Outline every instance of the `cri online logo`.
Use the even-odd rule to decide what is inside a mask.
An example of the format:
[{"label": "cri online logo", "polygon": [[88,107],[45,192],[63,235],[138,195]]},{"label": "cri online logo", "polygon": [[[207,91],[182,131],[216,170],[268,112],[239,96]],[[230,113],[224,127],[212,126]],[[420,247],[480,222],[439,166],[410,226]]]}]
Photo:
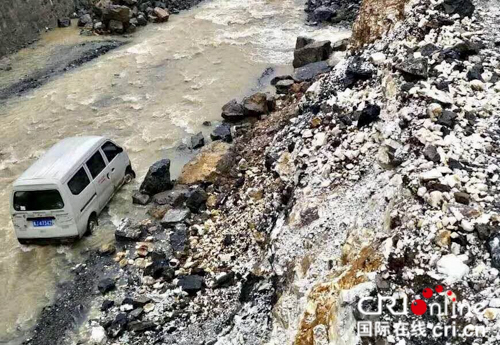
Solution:
[{"label": "cri online logo", "polygon": [[[411,311],[416,315],[421,315],[425,314],[428,308],[428,307],[427,303],[423,300],[422,299],[418,299],[418,300],[413,301],[411,305]],[[429,299],[433,297],[434,293],[434,291],[430,288],[425,288],[422,293],[422,295],[425,299]],[[451,298],[452,302],[456,302],[456,298],[451,290],[449,290],[446,294]],[[444,290],[443,286],[439,285],[435,287],[435,291],[438,293],[442,293]]]},{"label": "cri online logo", "polygon": [[[456,296],[451,290],[445,291],[442,285],[437,285],[434,289],[426,288],[422,291],[423,298],[414,300],[409,305],[407,295],[397,293],[392,296],[385,296],[378,294],[376,297],[368,296],[360,298],[358,305],[358,310],[365,315],[382,315],[384,307],[393,315],[408,315],[408,305],[410,306],[411,312],[415,315],[420,316],[428,313],[432,316],[455,316],[460,315],[464,316],[470,312],[477,315],[483,314],[488,304],[483,302],[472,305],[466,300],[458,302]],[[432,302],[429,300],[436,295],[441,295],[445,296],[444,303]],[[376,310],[372,309],[376,300]]]}]

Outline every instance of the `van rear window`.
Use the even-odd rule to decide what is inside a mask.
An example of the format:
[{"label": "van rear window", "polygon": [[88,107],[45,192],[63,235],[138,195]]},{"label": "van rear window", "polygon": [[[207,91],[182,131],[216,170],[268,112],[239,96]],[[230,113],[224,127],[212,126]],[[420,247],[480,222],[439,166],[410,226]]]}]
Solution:
[{"label": "van rear window", "polygon": [[36,211],[63,209],[64,203],[58,190],[45,190],[43,191],[19,191],[15,192],[14,197],[14,209],[17,211]]}]

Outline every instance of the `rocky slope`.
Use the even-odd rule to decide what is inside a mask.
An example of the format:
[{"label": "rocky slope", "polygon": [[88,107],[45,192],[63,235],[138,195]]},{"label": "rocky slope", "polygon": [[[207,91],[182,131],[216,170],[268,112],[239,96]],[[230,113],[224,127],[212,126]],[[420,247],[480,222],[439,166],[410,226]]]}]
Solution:
[{"label": "rocky slope", "polygon": [[[148,219],[124,220],[116,232],[117,246],[103,248],[98,255],[112,256],[115,262],[103,268],[89,317],[78,336],[90,343],[233,344],[498,344],[500,322],[500,238],[497,196],[500,74],[498,1],[391,1],[367,0],[363,4],[349,52],[324,61],[325,44],[298,39],[298,54],[310,53],[315,57],[293,75],[272,80],[280,94],[274,99],[261,93],[223,107],[224,124],[215,129],[212,140],[186,168],[171,190],[168,159],[154,164],[133,201],[148,209]],[[467,338],[451,335],[439,336],[432,333],[436,326],[455,326],[459,333],[471,325],[487,331]],[[380,316],[362,312],[376,309],[377,297],[393,297],[404,315],[391,314],[386,307]],[[448,311],[479,303],[481,307],[458,316],[432,314],[422,308],[437,302]],[[379,322],[378,334],[361,336],[360,321]],[[360,30],[374,24],[377,28],[358,37]],[[395,331],[398,323],[408,324],[407,332]],[[194,148],[203,145],[198,135],[192,142]],[[388,331],[381,333],[381,325],[388,325]]]}]

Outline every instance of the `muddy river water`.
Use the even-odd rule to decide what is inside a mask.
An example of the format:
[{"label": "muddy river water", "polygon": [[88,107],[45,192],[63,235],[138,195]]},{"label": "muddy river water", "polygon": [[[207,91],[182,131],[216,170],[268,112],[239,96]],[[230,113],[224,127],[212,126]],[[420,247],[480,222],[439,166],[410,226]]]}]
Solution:
[{"label": "muddy river water", "polygon": [[[333,28],[315,28],[304,25],[303,0],[212,0],[189,11],[171,17],[169,23],[149,25],[126,39],[126,44],[88,63],[54,78],[42,86],[20,96],[10,97],[0,108],[0,343],[10,343],[33,324],[40,309],[51,301],[56,284],[67,277],[70,268],[81,261],[85,250],[113,241],[115,224],[125,215],[145,211],[131,205],[131,193],[154,161],[164,157],[172,159],[172,172],[175,177],[193,153],[174,149],[193,134],[203,130],[206,138],[213,128],[203,126],[204,121],[220,121],[220,107],[232,98],[240,98],[257,90],[267,90],[272,75],[290,73],[295,38],[300,35],[333,40],[344,37],[347,33]],[[20,246],[16,241],[9,216],[10,184],[49,147],[64,137],[91,134],[109,136],[125,147],[138,174],[139,179],[119,192],[101,218],[101,225],[94,235],[70,246]],[[80,36],[76,28],[54,30],[45,34],[37,44],[10,57],[12,70],[0,72],[0,87],[12,83],[50,59],[56,48],[102,38]]]}]

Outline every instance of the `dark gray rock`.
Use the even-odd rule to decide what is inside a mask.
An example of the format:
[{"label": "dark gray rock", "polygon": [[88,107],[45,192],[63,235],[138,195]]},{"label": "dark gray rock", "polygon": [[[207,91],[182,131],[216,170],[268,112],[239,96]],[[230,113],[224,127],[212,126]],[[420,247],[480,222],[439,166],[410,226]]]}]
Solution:
[{"label": "dark gray rock", "polygon": [[175,273],[173,268],[170,265],[166,255],[161,252],[154,252],[149,255],[153,263],[149,266],[144,269],[144,275],[150,276],[155,279],[159,279],[161,277],[165,278],[166,281],[171,281],[173,278]]},{"label": "dark gray rock", "polygon": [[358,128],[361,128],[370,124],[378,120],[381,110],[379,106],[378,105],[374,105],[368,104],[362,111],[359,117],[357,125]]},{"label": "dark gray rock", "polygon": [[141,13],[136,17],[138,26],[146,26],[148,22],[144,14],[142,13]]},{"label": "dark gray rock", "polygon": [[128,319],[127,315],[123,313],[119,313],[115,318],[107,329],[106,331],[107,335],[111,338],[116,338],[120,336],[124,331],[126,328],[128,323]]},{"label": "dark gray rock", "polygon": [[317,42],[313,42],[308,44],[302,48],[294,50],[294,56],[293,67],[298,68],[306,65],[311,63],[328,60],[332,52],[331,41],[319,41]]},{"label": "dark gray rock", "polygon": [[320,62],[312,63],[305,66],[299,68],[295,70],[293,77],[296,81],[300,82],[312,80],[316,77],[321,74],[327,73],[331,70],[331,66],[325,61]]},{"label": "dark gray rock", "polygon": [[294,85],[295,82],[293,80],[287,79],[286,80],[282,80],[276,83],[275,88],[276,86],[276,93],[281,94],[287,94],[289,91],[292,85]]},{"label": "dark gray rock", "polygon": [[497,233],[492,234],[489,239],[487,245],[491,258],[491,264],[494,268],[500,269],[500,232],[495,232]]},{"label": "dark gray rock", "polygon": [[159,193],[153,196],[153,200],[156,204],[161,205],[170,205],[173,207],[178,207],[182,206],[187,199],[187,195],[190,189],[182,185],[177,185],[171,190]]},{"label": "dark gray rock", "polygon": [[242,105],[238,103],[235,99],[234,99],[224,105],[222,109],[222,113],[221,115],[224,120],[231,122],[237,122],[242,120],[245,118],[244,109]]},{"label": "dark gray rock", "polygon": [[230,143],[232,142],[231,126],[227,123],[223,123],[219,125],[218,125],[211,134],[211,138],[213,141],[220,140]]},{"label": "dark gray rock", "polygon": [[475,11],[475,7],[471,0],[445,0],[439,7],[439,9],[450,15],[458,14],[462,18],[467,17],[471,17]]},{"label": "dark gray rock", "polygon": [[178,281],[177,286],[181,287],[184,291],[191,295],[195,294],[203,288],[204,282],[204,278],[200,276],[196,275],[191,275],[187,276],[183,276],[179,277]]},{"label": "dark gray rock", "polygon": [[122,34],[125,32],[125,28],[122,22],[117,20],[110,20],[108,25],[108,29],[113,33],[118,34]]},{"label": "dark gray rock", "polygon": [[170,159],[163,159],[156,162],[150,167],[146,176],[140,187],[140,192],[145,194],[152,195],[171,189],[173,185],[170,179]]},{"label": "dark gray rock", "polygon": [[205,207],[206,202],[208,198],[208,196],[204,189],[200,187],[199,187],[190,191],[187,196],[186,205],[192,212],[196,213],[198,212]]},{"label": "dark gray rock", "polygon": [[432,55],[440,49],[435,45],[431,43],[428,43],[420,48],[419,51],[422,55],[423,56],[428,57]]},{"label": "dark gray rock", "polygon": [[314,39],[309,38],[301,36],[298,36],[296,40],[296,44],[295,49],[300,49],[304,47],[309,44],[314,42]]},{"label": "dark gray rock", "polygon": [[71,25],[71,19],[68,17],[58,18],[58,27],[61,28],[70,27]]},{"label": "dark gray rock", "polygon": [[111,300],[104,300],[101,305],[101,311],[107,311],[112,308],[115,304],[115,302]]},{"label": "dark gray rock", "polygon": [[335,17],[336,13],[336,11],[331,7],[323,6],[317,7],[314,11],[313,15],[316,21],[321,22],[330,22]]},{"label": "dark gray rock", "polygon": [[130,320],[137,320],[142,315],[144,311],[143,308],[137,308],[133,310],[128,315]]},{"label": "dark gray rock", "polygon": [[253,117],[257,117],[269,113],[267,101],[267,94],[260,92],[244,98],[242,104],[245,116]]},{"label": "dark gray rock", "polygon": [[113,20],[116,21],[123,23],[123,24],[128,23],[131,17],[131,10],[129,7],[122,5],[111,5],[109,6],[101,9],[102,20],[105,22],[108,22]]},{"label": "dark gray rock", "polygon": [[165,227],[169,227],[174,226],[178,223],[180,223],[185,221],[190,217],[191,213],[189,209],[171,209],[166,212],[166,213],[161,221],[161,225]]},{"label": "dark gray rock", "polygon": [[151,200],[151,196],[146,194],[141,193],[138,191],[132,195],[133,204],[143,205],[147,205],[150,201]]},{"label": "dark gray rock", "polygon": [[91,14],[85,14],[81,16],[78,21],[78,26],[80,27],[84,27],[90,24],[92,24],[92,19],[90,15]]},{"label": "dark gray rock", "polygon": [[188,240],[187,227],[183,224],[177,224],[174,228],[170,235],[170,244],[172,248],[172,249],[176,255],[177,256],[184,254],[188,244]]},{"label": "dark gray rock", "polygon": [[358,81],[364,81],[368,80],[373,76],[373,72],[359,56],[356,56],[349,59],[348,65],[346,69],[344,81],[344,86],[347,88],[354,86]]},{"label": "dark gray rock", "polygon": [[425,158],[430,161],[437,163],[438,163],[442,160],[441,159],[436,147],[433,145],[429,145],[427,146],[426,146],[423,152]]},{"label": "dark gray rock", "polygon": [[455,122],[458,116],[457,114],[453,112],[448,110],[444,110],[442,114],[438,117],[437,122],[438,124],[449,128],[453,128],[455,124]]},{"label": "dark gray rock", "polygon": [[466,193],[462,192],[458,192],[454,194],[454,196],[455,200],[459,203],[467,205],[470,203],[470,195]]},{"label": "dark gray rock", "polygon": [[401,71],[404,77],[408,81],[414,81],[420,79],[428,79],[428,70],[429,70],[427,58],[409,58],[400,63],[395,66],[397,70]]},{"label": "dark gray rock", "polygon": [[205,144],[205,140],[202,132],[199,132],[199,133],[191,137],[190,142],[191,140],[191,148],[193,149],[197,149],[203,147]]},{"label": "dark gray rock", "polygon": [[101,280],[100,280],[97,287],[98,289],[103,295],[109,292],[114,290],[116,286],[115,283],[115,281],[111,278],[105,278]]},{"label": "dark gray rock", "polygon": [[476,64],[468,71],[467,75],[467,79],[468,81],[477,80],[484,81],[482,77],[482,75],[484,72],[484,68],[482,64]]},{"label": "dark gray rock", "polygon": [[495,232],[495,228],[492,226],[488,224],[476,224],[475,226],[475,230],[478,234],[478,236],[481,240],[485,241],[489,239],[491,235],[491,234]]},{"label": "dark gray rock", "polygon": [[152,321],[133,321],[128,324],[128,330],[132,332],[141,333],[150,330],[154,329],[157,325]]},{"label": "dark gray rock", "polygon": [[461,42],[450,48],[444,49],[440,55],[440,59],[446,59],[465,60],[470,56],[477,55],[484,47],[484,43],[466,40]]}]

